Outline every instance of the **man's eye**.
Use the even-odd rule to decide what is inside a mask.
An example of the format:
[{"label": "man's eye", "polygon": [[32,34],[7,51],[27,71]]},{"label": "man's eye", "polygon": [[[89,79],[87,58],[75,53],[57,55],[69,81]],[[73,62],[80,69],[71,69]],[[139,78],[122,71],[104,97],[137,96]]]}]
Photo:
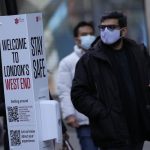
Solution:
[{"label": "man's eye", "polygon": [[98,29],[105,30],[106,27],[108,30],[113,30],[119,27],[118,25],[102,25],[98,26],[100,28]]}]

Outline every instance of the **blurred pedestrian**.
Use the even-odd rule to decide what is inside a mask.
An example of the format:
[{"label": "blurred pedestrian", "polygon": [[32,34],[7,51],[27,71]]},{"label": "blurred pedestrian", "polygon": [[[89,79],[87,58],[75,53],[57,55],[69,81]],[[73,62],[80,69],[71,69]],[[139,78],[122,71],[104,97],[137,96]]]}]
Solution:
[{"label": "blurred pedestrian", "polygon": [[77,62],[71,93],[72,102],[77,110],[89,117],[91,128],[92,136],[97,146],[98,146],[103,150],[142,150],[144,141],[150,140],[150,87],[148,86],[150,83],[150,58],[145,48],[142,44],[138,44],[133,40],[126,38],[127,30],[127,17],[121,12],[113,11],[115,12],[109,12],[102,16],[99,27],[100,33],[100,40]]},{"label": "blurred pedestrian", "polygon": [[58,94],[61,106],[63,119],[65,120],[68,125],[76,129],[78,138],[79,138],[80,143],[82,150],[97,150],[97,148],[94,144],[92,139],[91,138],[91,134],[90,129],[89,122],[88,118],[84,115],[75,110],[71,101],[70,90],[71,92],[72,81],[74,74],[76,64],[80,57],[88,50],[95,39],[94,32],[94,28],[92,24],[88,22],[83,21],[78,23],[74,29],[74,33],[75,45],[72,53],[62,59],[59,65],[58,73],[58,77],[57,84]]}]

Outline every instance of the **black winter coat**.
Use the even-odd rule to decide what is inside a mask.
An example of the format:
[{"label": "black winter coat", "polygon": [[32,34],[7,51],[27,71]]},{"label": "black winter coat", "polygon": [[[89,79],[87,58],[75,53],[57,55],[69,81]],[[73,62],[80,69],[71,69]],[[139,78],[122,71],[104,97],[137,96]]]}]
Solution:
[{"label": "black winter coat", "polygon": [[[99,41],[97,45],[94,47],[81,58],[77,64],[71,92],[71,96],[73,104],[78,111],[84,114],[89,117],[91,128],[92,136],[96,145],[104,147],[114,147],[128,144],[130,136],[125,118],[123,114],[122,108],[121,101],[119,97],[119,91],[118,86],[115,75],[113,72],[113,68],[111,67],[111,63],[109,59],[105,54],[106,47]],[[143,47],[139,45],[132,41],[124,38],[124,43],[132,52],[135,58],[140,78],[141,86],[143,97],[140,102],[140,107],[142,107],[142,113],[139,115],[142,115],[144,127],[140,129],[144,136],[138,141],[145,140],[150,140],[150,97],[149,93],[150,91],[148,86],[150,83],[150,66],[149,61],[150,61],[149,57],[142,48]]]}]

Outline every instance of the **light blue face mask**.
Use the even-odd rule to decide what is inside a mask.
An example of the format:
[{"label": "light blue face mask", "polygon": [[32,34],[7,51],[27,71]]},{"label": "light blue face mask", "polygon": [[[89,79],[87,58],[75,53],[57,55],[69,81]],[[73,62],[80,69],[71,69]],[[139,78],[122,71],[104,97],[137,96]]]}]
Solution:
[{"label": "light blue face mask", "polygon": [[100,35],[102,42],[109,45],[110,44],[112,44],[119,40],[121,38],[120,35],[120,29],[116,29],[112,30],[107,29],[107,28],[106,26],[105,30],[100,30]]},{"label": "light blue face mask", "polygon": [[93,43],[96,38],[94,35],[84,35],[86,36],[82,36],[80,37],[81,43],[81,47],[86,50],[90,48],[91,44]]}]

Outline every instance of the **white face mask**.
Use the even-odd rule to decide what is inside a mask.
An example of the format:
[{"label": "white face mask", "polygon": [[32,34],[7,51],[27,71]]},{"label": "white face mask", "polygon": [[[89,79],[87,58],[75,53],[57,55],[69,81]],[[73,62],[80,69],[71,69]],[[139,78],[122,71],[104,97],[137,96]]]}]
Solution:
[{"label": "white face mask", "polygon": [[81,46],[82,48],[87,50],[88,49],[89,49],[91,45],[94,41],[96,38],[94,35],[87,35],[85,36],[81,36],[80,38],[81,42]]},{"label": "white face mask", "polygon": [[121,38],[120,35],[120,29],[115,29],[111,31],[112,30],[107,29],[107,26],[104,30],[100,30],[100,34],[101,40],[104,42],[102,43],[108,44],[112,44],[119,40]]}]

